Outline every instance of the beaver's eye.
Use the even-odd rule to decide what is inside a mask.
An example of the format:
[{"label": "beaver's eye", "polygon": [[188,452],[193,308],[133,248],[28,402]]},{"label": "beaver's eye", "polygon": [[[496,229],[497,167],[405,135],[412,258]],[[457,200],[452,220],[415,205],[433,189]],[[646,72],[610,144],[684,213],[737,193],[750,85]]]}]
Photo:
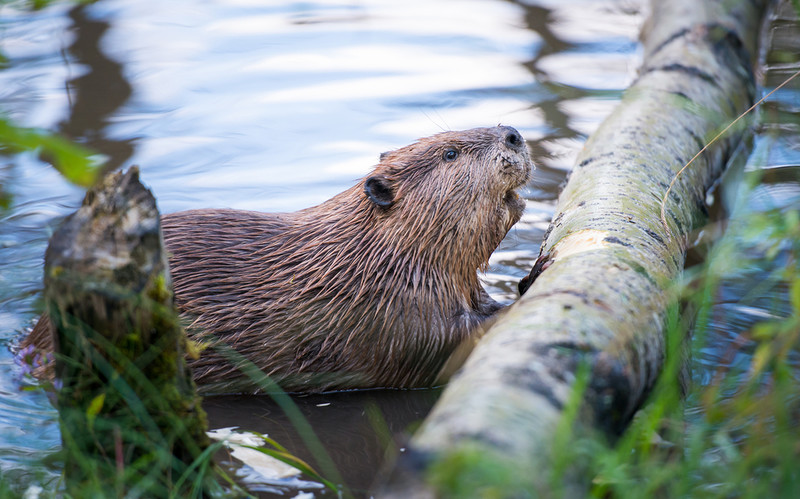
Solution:
[{"label": "beaver's eye", "polygon": [[450,148],[452,149],[448,149],[444,152],[443,157],[446,161],[452,161],[456,159],[458,155],[458,151],[455,149]]}]

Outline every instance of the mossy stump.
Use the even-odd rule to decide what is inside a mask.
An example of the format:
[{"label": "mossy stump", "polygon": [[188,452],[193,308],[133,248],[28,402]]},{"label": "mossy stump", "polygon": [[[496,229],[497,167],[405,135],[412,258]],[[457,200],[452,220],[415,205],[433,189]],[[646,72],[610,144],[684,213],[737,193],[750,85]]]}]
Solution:
[{"label": "mossy stump", "polygon": [[208,447],[205,416],[184,360],[187,341],[175,311],[168,265],[161,237],[160,220],[154,197],[139,181],[137,168],[109,176],[87,193],[81,207],[64,221],[51,240],[45,256],[45,297],[54,335],[57,383],[62,384],[57,398],[64,455],[64,475],[67,494],[77,497],[139,495],[152,497],[203,495],[212,482],[205,475],[208,461],[197,460]]}]

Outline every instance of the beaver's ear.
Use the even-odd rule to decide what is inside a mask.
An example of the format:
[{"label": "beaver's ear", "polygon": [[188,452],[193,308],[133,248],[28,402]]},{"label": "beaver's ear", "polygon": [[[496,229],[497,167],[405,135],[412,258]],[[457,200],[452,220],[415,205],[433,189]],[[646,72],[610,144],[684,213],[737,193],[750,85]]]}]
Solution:
[{"label": "beaver's ear", "polygon": [[385,161],[393,155],[399,150],[392,150],[382,152],[379,156],[379,162],[383,163]]},{"label": "beaver's ear", "polygon": [[394,202],[394,194],[391,183],[387,178],[381,175],[374,175],[366,178],[364,185],[364,191],[369,199],[377,205],[383,208],[389,208]]}]

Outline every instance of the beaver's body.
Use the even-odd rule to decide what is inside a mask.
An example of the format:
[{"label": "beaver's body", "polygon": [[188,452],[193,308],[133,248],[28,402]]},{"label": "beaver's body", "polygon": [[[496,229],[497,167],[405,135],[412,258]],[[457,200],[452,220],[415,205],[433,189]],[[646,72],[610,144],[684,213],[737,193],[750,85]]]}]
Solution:
[{"label": "beaver's body", "polygon": [[[189,323],[189,334],[207,344],[226,344],[290,391],[378,387],[410,387],[430,385],[453,349],[479,330],[481,323],[500,308],[483,289],[476,274],[521,214],[525,203],[512,190],[528,182],[532,168],[525,143],[513,128],[497,127],[439,134],[383,156],[372,174],[350,189],[319,205],[293,213],[270,214],[233,210],[196,210],[164,215],[162,225],[178,307]],[[211,346],[190,363],[199,386],[206,392],[254,391],[258,389],[223,348]]]}]

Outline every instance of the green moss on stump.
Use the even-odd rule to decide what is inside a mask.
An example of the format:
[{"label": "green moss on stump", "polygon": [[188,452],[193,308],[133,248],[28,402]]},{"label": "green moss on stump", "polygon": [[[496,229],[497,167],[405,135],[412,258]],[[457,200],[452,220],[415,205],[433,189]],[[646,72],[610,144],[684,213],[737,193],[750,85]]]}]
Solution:
[{"label": "green moss on stump", "polygon": [[64,474],[67,494],[77,497],[139,495],[149,497],[200,497],[217,488],[209,469],[206,417],[184,358],[186,339],[175,310],[167,264],[160,235],[159,218],[153,197],[138,181],[138,172],[134,168],[123,174],[116,174],[88,193],[81,208],[64,222],[52,239],[45,260],[45,295],[55,331],[56,375],[63,385],[58,394],[59,417],[64,447]]}]

